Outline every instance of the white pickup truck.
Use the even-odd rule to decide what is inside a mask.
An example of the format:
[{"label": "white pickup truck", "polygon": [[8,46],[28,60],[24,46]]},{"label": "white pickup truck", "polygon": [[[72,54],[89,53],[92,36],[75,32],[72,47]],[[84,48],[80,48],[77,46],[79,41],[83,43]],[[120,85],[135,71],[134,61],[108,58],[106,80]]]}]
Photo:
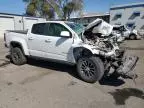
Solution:
[{"label": "white pickup truck", "polygon": [[[77,66],[77,71],[81,79],[87,82],[92,83],[93,83],[100,80],[103,76],[107,76],[115,74],[117,74],[120,76],[126,77],[130,77],[135,76],[129,74],[130,72],[135,66],[138,59],[137,57],[127,57],[127,58],[123,60],[123,55],[124,51],[120,50],[116,40],[117,38],[111,34],[113,27],[102,20],[101,19],[97,19],[85,28],[82,25],[71,22],[57,21],[48,21],[46,22],[33,24],[31,28],[27,31],[6,31],[4,37],[5,42],[5,46],[9,48],[12,62],[17,65],[22,65],[26,63],[28,59],[28,57],[34,57],[56,61],[54,62],[66,63]],[[109,73],[109,71],[113,67],[114,71]]]}]

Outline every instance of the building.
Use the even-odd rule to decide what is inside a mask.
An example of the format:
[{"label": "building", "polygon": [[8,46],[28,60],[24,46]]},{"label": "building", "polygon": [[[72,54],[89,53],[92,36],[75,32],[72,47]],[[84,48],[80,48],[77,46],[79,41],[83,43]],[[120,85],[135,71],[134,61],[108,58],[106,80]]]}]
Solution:
[{"label": "building", "polygon": [[80,17],[72,18],[69,20],[77,23],[80,23],[84,25],[85,26],[92,22],[93,21],[98,18],[100,18],[106,21],[107,22],[109,22],[110,17],[109,13],[96,13],[98,14],[94,13],[87,13],[89,14],[85,14]]},{"label": "building", "polygon": [[131,28],[135,26],[137,30],[144,30],[144,2],[142,3],[137,3],[122,5],[112,6],[110,9],[110,24],[115,25],[125,25],[129,28]]},{"label": "building", "polygon": [[27,30],[33,23],[45,21],[46,19],[41,18],[37,17],[29,17],[21,15],[14,14],[0,13],[0,38],[3,38],[5,30]]}]

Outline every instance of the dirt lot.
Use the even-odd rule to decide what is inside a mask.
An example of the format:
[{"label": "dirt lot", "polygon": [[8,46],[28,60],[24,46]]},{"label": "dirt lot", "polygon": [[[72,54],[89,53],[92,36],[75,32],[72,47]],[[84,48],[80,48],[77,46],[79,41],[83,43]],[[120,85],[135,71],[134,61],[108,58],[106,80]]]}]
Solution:
[{"label": "dirt lot", "polygon": [[[136,41],[130,41],[126,42],[123,46],[131,47],[131,49],[127,51],[127,53],[139,56],[140,58],[136,68],[133,70],[140,76],[136,80],[136,84],[131,80],[117,79],[119,80],[108,80],[101,83],[89,84],[82,81],[78,79],[75,68],[70,66],[49,62],[37,60],[33,60],[31,59],[29,63],[25,65],[21,66],[16,66],[7,62],[6,64],[0,67],[0,108],[143,108],[144,106],[144,55],[144,40],[138,40]],[[0,63],[6,63],[3,61],[7,59],[5,57],[8,51],[3,45],[3,41],[0,41]]]}]

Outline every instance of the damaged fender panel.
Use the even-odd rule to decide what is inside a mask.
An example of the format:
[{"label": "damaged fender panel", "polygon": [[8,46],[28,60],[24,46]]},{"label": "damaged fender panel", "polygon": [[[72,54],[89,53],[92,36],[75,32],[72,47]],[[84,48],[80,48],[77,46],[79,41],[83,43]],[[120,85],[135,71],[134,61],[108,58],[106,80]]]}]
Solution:
[{"label": "damaged fender panel", "polygon": [[117,56],[116,51],[118,49],[114,49],[108,52],[104,52],[103,50],[98,49],[94,46],[83,43],[82,43],[77,46],[73,46],[74,48],[79,47],[84,48],[90,50],[93,55],[98,55],[106,57],[110,58],[108,57],[116,57]]},{"label": "damaged fender panel", "polygon": [[106,57],[115,56],[115,50],[110,50],[112,51],[108,52],[107,53],[99,49],[98,49],[94,46],[83,43],[82,43],[77,46],[73,46],[74,48],[79,47],[85,48],[91,51],[92,54],[97,55],[105,56]]}]

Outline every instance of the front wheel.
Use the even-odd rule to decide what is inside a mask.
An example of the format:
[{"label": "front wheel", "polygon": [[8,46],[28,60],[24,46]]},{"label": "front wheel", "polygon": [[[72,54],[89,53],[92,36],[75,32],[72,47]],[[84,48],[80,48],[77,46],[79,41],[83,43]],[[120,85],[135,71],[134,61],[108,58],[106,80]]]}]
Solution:
[{"label": "front wheel", "polygon": [[100,58],[96,57],[83,57],[79,59],[77,63],[77,70],[80,77],[83,81],[90,83],[95,83],[95,82],[100,80],[102,78],[104,74],[104,67],[103,63]]},{"label": "front wheel", "polygon": [[131,34],[129,38],[132,40],[136,40],[137,39],[136,35],[132,34],[132,36]]}]

